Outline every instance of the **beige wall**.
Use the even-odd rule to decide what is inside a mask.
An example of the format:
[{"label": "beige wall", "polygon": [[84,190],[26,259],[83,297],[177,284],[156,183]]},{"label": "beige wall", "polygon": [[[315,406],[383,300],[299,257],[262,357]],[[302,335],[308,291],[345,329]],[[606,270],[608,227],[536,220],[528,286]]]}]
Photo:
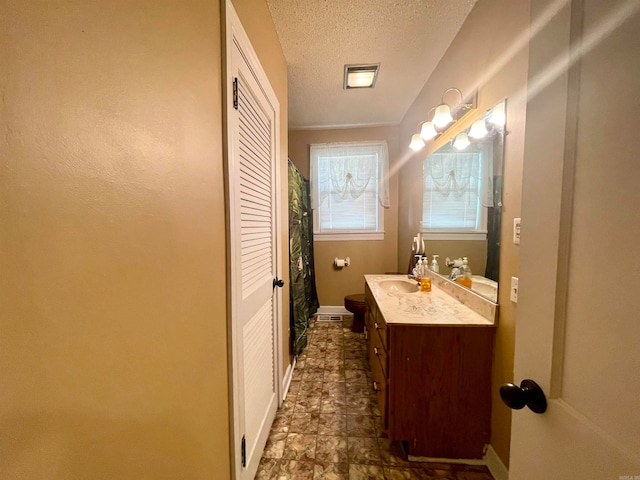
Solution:
[{"label": "beige wall", "polygon": [[[421,177],[421,160],[451,136],[444,137],[438,142],[431,142],[418,154],[410,155],[407,147],[419,121],[425,120],[428,110],[439,103],[442,92],[449,87],[458,87],[466,94],[475,87],[479,87],[478,110],[461,124],[451,129],[453,134],[502,99],[507,98],[507,134],[505,142],[503,210],[501,241],[500,291],[499,295],[500,315],[496,338],[492,382],[493,399],[491,443],[504,463],[508,464],[509,454],[511,411],[501,403],[498,393],[499,384],[513,380],[514,332],[515,326],[515,305],[509,301],[509,284],[511,276],[518,276],[518,247],[511,242],[513,218],[520,216],[521,181],[526,107],[523,94],[526,87],[528,54],[527,45],[527,31],[529,19],[529,1],[514,2],[507,0],[479,0],[422,91],[407,113],[401,125],[400,139],[401,157],[407,159],[400,173],[399,246],[401,252],[410,249],[412,238],[419,229],[421,185],[413,179]],[[406,262],[399,255],[399,268]],[[518,49],[520,39],[523,47]]]},{"label": "beige wall", "polygon": [[[368,141],[379,140],[387,140],[391,175],[389,180],[391,206],[384,211],[385,240],[375,241],[314,241],[314,257],[316,273],[316,282],[320,306],[339,306],[344,304],[344,295],[356,293],[364,293],[364,274],[383,273],[396,270],[397,260],[397,219],[398,197],[398,176],[394,173],[398,158],[398,127],[383,127],[301,130],[293,130],[289,132],[289,155],[304,176],[309,179],[309,145],[319,143]],[[341,269],[333,268],[334,257],[344,258],[350,256],[351,266]]]},{"label": "beige wall", "polygon": [[[0,208],[4,214],[0,231],[0,384],[1,478],[93,479],[136,478],[230,478],[225,264],[221,70],[222,66],[220,1],[191,1],[186,8],[170,0],[121,2],[113,10],[79,1],[37,2],[18,0],[0,4],[0,33],[4,41],[0,57],[0,88],[3,100],[0,112]],[[265,4],[251,10],[238,0],[240,16],[251,34],[265,37],[256,48],[279,96],[286,126],[286,71],[276,36],[266,34],[273,26]],[[283,156],[286,160],[286,128],[282,128]]]}]

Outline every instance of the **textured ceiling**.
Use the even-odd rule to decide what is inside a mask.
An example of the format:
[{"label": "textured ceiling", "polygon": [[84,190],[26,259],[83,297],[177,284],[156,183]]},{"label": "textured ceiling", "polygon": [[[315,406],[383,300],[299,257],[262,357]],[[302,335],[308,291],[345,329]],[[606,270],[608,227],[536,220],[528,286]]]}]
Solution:
[{"label": "textured ceiling", "polygon": [[[288,65],[289,105],[289,128],[399,123],[457,33],[476,0],[267,0]],[[374,88],[343,90],[343,76],[344,64],[381,63],[380,71]]]}]

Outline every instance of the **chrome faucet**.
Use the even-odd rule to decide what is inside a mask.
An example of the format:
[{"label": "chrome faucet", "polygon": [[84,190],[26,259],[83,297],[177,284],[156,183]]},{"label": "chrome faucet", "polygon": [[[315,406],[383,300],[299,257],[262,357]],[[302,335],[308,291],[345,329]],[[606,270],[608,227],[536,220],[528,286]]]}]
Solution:
[{"label": "chrome faucet", "polygon": [[452,280],[455,280],[459,278],[463,277],[463,275],[459,267],[453,267],[451,271],[448,278]]}]

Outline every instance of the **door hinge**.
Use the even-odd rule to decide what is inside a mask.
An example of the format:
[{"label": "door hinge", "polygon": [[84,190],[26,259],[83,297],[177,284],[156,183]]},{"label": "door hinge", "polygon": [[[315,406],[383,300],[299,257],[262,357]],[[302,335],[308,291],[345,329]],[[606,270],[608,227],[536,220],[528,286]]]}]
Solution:
[{"label": "door hinge", "polygon": [[241,463],[243,468],[246,467],[246,440],[245,436],[242,437],[241,446]]},{"label": "door hinge", "polygon": [[234,76],[233,83],[233,108],[237,110],[238,110],[238,78]]}]

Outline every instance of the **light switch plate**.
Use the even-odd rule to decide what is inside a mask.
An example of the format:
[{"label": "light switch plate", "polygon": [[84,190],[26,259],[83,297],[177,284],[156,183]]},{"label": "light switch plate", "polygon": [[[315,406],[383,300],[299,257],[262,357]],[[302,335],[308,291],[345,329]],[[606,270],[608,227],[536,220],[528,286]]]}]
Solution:
[{"label": "light switch plate", "polygon": [[511,277],[511,279],[510,300],[515,303],[519,302],[518,301],[518,277]]},{"label": "light switch plate", "polygon": [[521,218],[514,218],[513,233],[513,242],[515,245],[519,245],[520,243],[521,229]]}]

